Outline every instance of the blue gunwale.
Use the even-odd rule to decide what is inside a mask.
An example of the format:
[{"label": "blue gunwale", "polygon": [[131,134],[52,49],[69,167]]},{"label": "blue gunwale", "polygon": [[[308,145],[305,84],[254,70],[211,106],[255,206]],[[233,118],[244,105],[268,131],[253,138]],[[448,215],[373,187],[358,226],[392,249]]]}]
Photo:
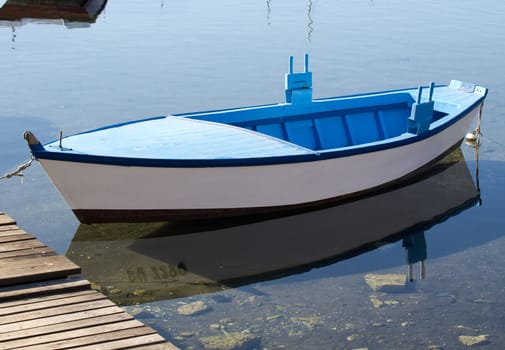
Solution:
[{"label": "blue gunwale", "polygon": [[[367,93],[360,93],[345,95],[329,97],[318,98],[314,98],[312,102],[321,102],[334,101],[358,97],[363,97],[379,95],[391,94],[404,92],[409,95],[411,91],[412,92],[417,91],[417,87],[411,87],[411,88],[384,90],[375,92]],[[238,110],[251,109],[255,109],[263,107],[286,106],[290,106],[293,104],[285,103],[271,103],[269,104],[253,105],[249,106],[225,108],[227,109],[208,110],[195,112],[172,114],[175,116],[180,116],[191,117],[199,115],[210,114],[221,112],[226,112]],[[447,84],[439,84],[434,87],[447,87]],[[429,86],[424,86],[422,87],[426,88]]]},{"label": "blue gunwale", "polygon": [[[85,154],[66,149],[50,150],[39,144],[30,146],[35,158],[75,162],[90,163],[123,166],[154,167],[225,167],[270,165],[292,163],[320,161],[329,159],[347,157],[355,155],[380,151],[412,144],[428,138],[444,130],[454,124],[482,102],[486,95],[483,94],[467,107],[458,111],[457,116],[452,113],[442,116],[430,130],[418,135],[406,133],[395,137],[368,143],[323,150],[317,150],[308,154],[280,156],[212,159],[178,159],[144,158],[109,156]],[[318,103],[321,103],[319,113],[331,113],[324,105],[329,103],[351,99],[350,103],[356,105],[355,98],[379,98],[384,95],[393,95],[412,94],[416,89],[399,89],[368,94],[360,94],[318,99],[306,106],[295,106],[291,104],[272,104],[249,107],[233,108],[222,110],[177,114],[179,116],[193,119],[210,120],[216,120],[207,116],[214,117],[218,114],[227,115],[247,110],[253,111],[264,108],[270,110],[274,109],[285,112],[286,109],[292,109],[292,113],[288,113],[286,117],[266,117],[260,120],[266,122],[280,118],[284,119],[295,118],[301,114],[318,114]],[[126,125],[166,118],[162,116],[156,116],[107,126],[73,135],[82,135]],[[240,121],[226,121],[233,125],[241,125]],[[408,104],[408,99],[398,103]],[[354,111],[358,108],[348,107]],[[343,114],[340,108],[337,113]],[[53,141],[46,144],[47,145],[57,141]]]}]

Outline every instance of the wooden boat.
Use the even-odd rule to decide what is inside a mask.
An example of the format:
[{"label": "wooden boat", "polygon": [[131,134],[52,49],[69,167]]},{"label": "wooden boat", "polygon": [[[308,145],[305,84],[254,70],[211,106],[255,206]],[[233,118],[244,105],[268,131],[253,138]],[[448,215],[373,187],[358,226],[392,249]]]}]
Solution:
[{"label": "wooden boat", "polygon": [[[402,238],[411,255],[434,259],[438,254],[433,249],[427,254],[427,247],[414,238],[423,237],[424,231],[476,205],[481,196],[459,148],[412,181],[395,186],[392,190],[327,208],[290,216],[272,217],[266,220],[262,217],[232,218],[218,220],[156,223],[125,223],[80,225],[65,255],[81,267],[83,275],[116,302],[123,305],[208,293],[305,272],[313,268],[332,265],[332,271],[338,275],[343,274],[369,273],[371,270],[398,267],[401,274],[408,270],[397,262],[404,259],[399,255],[372,257],[367,258],[370,263],[353,265],[337,263]],[[453,252],[451,244],[443,244],[443,255]]]},{"label": "wooden boat", "polygon": [[293,58],[290,59],[290,71],[286,76],[286,103],[157,117],[113,125],[67,137],[42,145],[32,133],[27,130],[25,137],[33,155],[41,164],[81,222],[156,221],[182,217],[225,216],[325,205],[332,201],[355,197],[401,180],[435,161],[459,145],[482,106],[488,89],[454,80],[448,85],[416,88],[319,99],[312,99],[312,76],[305,56],[305,72],[293,73]]}]

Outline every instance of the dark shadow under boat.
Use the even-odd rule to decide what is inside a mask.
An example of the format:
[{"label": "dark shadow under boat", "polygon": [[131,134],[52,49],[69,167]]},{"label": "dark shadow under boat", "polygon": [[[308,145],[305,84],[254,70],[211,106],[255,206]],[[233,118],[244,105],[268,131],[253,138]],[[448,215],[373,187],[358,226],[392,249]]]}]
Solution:
[{"label": "dark shadow under boat", "polygon": [[325,209],[276,218],[268,217],[212,221],[124,224],[80,225],[66,255],[82,267],[83,275],[116,302],[124,305],[212,292],[307,271],[313,268],[328,265],[360,254],[401,238],[412,263],[421,261],[426,251],[425,230],[478,203],[480,195],[459,148],[421,176],[393,190]]}]

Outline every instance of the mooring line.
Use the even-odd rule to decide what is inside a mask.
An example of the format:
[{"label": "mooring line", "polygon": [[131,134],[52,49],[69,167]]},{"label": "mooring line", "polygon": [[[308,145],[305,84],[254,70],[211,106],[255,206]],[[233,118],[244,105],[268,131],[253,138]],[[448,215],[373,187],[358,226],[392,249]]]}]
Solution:
[{"label": "mooring line", "polygon": [[35,158],[32,155],[29,160],[24,163],[23,163],[17,167],[14,171],[7,173],[2,176],[0,176],[0,180],[3,179],[8,179],[15,176],[24,177],[24,175],[22,172],[28,168],[32,163]]}]

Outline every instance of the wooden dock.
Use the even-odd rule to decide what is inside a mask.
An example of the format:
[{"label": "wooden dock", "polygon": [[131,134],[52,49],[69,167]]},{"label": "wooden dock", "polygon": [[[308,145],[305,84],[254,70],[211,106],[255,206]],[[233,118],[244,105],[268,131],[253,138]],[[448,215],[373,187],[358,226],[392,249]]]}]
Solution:
[{"label": "wooden dock", "polygon": [[80,277],[80,268],[68,259],[57,254],[34,237],[20,229],[12,218],[0,212],[0,349],[69,349],[73,348],[86,349],[121,349],[125,348],[160,349],[177,349],[174,345],[168,342],[155,331],[136,320],[100,293],[90,288],[90,282]]}]

